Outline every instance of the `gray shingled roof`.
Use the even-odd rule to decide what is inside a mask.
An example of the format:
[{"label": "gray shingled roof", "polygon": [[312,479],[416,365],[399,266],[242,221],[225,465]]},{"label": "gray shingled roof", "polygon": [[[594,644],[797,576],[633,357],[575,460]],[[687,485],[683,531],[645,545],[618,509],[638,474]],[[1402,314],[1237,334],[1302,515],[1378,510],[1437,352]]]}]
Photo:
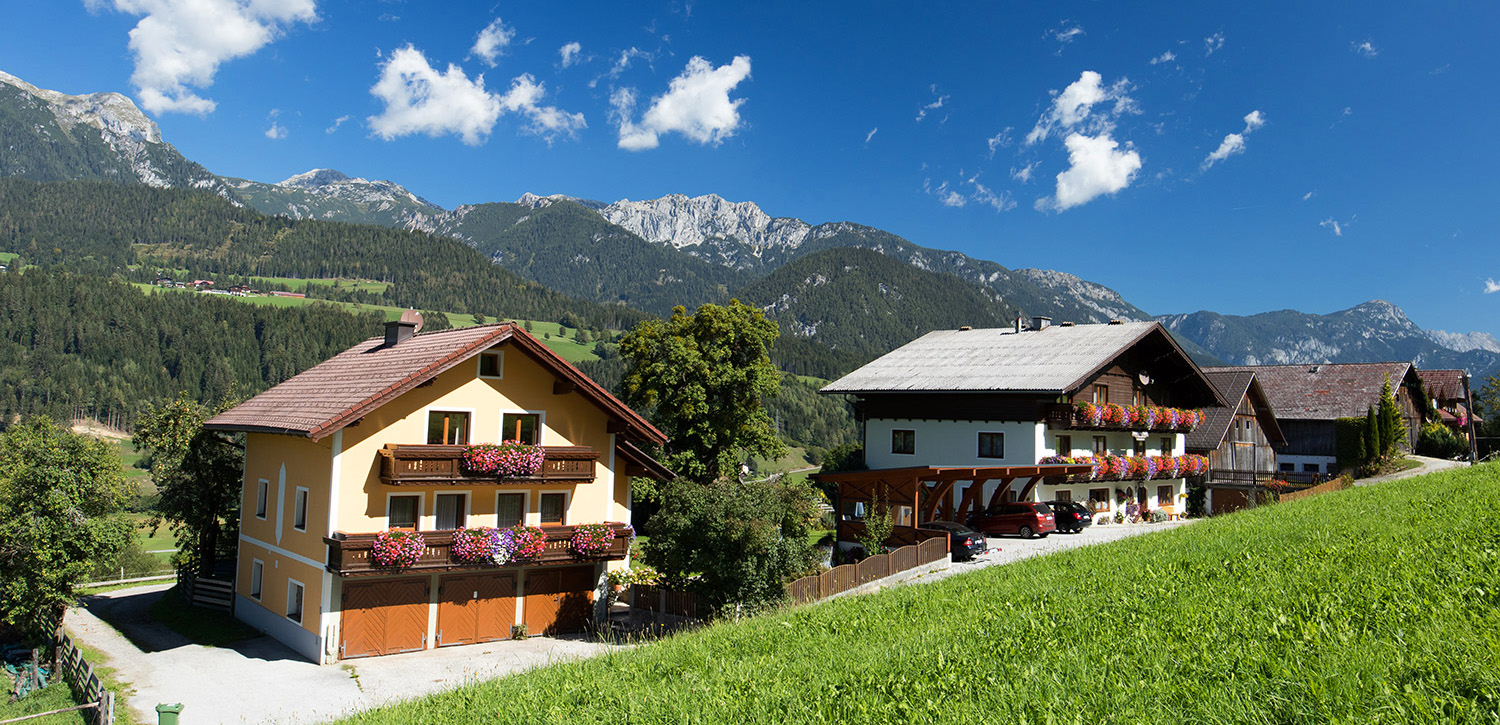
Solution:
[{"label": "gray shingled roof", "polygon": [[879,358],[823,388],[824,393],[951,391],[991,391],[1059,393],[1069,391],[1160,325],[1155,322],[1133,322],[1121,324],[1053,325],[1041,330],[1016,333],[1012,328],[933,331]]},{"label": "gray shingled roof", "polygon": [[1434,400],[1440,401],[1455,400],[1465,400],[1465,392],[1464,380],[1467,375],[1466,371],[1454,369],[1442,370],[1420,370],[1418,374],[1424,386],[1431,394]]},{"label": "gray shingled roof", "polygon": [[370,338],[205,422],[206,429],[279,433],[321,439],[418,385],[501,342],[510,341],[530,357],[576,387],[576,391],[625,423],[629,433],[660,444],[667,438],[642,417],[516,325],[505,323],[419,334],[388,348],[383,337]]},{"label": "gray shingled roof", "polygon": [[1205,408],[1205,422],[1186,434],[1186,449],[1191,451],[1216,449],[1222,443],[1233,421],[1237,410],[1255,376],[1253,372],[1241,370],[1204,369],[1204,374],[1220,393],[1231,405],[1227,407],[1216,406]]},{"label": "gray shingled roof", "polygon": [[1232,366],[1204,368],[1205,374],[1233,371],[1253,371],[1279,420],[1331,420],[1343,417],[1364,416],[1368,407],[1378,403],[1381,389],[1388,374],[1393,386],[1399,386],[1412,367],[1409,362],[1383,362],[1377,363],[1309,364],[1253,366]]}]

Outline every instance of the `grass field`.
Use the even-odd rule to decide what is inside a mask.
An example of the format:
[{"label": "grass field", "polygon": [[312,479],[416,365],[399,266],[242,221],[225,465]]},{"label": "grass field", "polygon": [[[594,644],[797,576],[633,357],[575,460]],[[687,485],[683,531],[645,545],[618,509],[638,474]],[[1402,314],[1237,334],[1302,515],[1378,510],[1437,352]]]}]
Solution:
[{"label": "grass field", "polygon": [[[530,332],[560,356],[572,363],[599,359],[593,349],[593,344],[579,344],[576,339],[577,331],[569,329],[565,338],[561,326],[555,322],[532,321]],[[386,320],[397,320],[405,309],[400,307],[329,301],[320,299],[270,296],[242,297],[223,296],[223,298],[256,305],[280,307],[295,307],[313,304],[331,304],[352,312],[374,312],[384,315]],[[477,322],[472,314],[445,313],[453,327],[473,326]],[[187,290],[169,290],[146,283],[131,283],[149,294],[178,293],[194,293]],[[312,284],[331,283],[335,280],[300,280],[293,278],[265,278],[287,283],[302,281]],[[385,283],[368,282],[361,284],[380,285]],[[495,322],[496,318],[490,317],[487,322]]]},{"label": "grass field", "polygon": [[372,292],[378,294],[382,293],[389,287],[389,283],[366,280],[348,279],[316,279],[277,277],[253,277],[258,282],[271,282],[283,285],[293,291],[303,291],[310,287],[337,287],[344,289]]},{"label": "grass field", "polygon": [[0,252],[0,264],[8,265],[13,260],[20,256],[18,253],[4,252]]},{"label": "grass field", "polygon": [[587,723],[908,722],[1001,723],[1320,723],[1497,722],[1500,703],[1500,466],[1488,465],[1258,508],[1164,532],[955,576],[941,581],[721,623],[649,646],[531,672],[365,713],[347,721],[360,723],[515,722]]}]

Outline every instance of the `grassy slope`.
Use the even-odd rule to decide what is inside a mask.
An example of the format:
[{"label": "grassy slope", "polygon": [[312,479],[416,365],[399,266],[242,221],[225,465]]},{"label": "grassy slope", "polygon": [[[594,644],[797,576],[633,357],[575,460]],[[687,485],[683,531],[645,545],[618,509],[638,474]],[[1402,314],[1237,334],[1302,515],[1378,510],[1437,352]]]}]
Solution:
[{"label": "grassy slope", "polygon": [[355,716],[359,723],[491,722],[497,713],[518,722],[1138,722],[1253,723],[1495,721],[1500,705],[1500,596],[1500,466],[1488,465],[1251,510],[1168,532],[956,576],[940,582],[778,612],[735,623],[722,623],[656,645],[489,682]]},{"label": "grassy slope", "polygon": [[[597,360],[592,344],[583,345],[576,342],[576,330],[570,330],[566,340],[560,335],[560,324],[552,322],[532,321],[531,332],[552,350],[570,362]],[[314,304],[327,304],[339,306],[351,312],[380,312],[389,320],[397,320],[405,309],[400,307],[339,302],[313,298],[302,298],[267,296],[225,298],[252,304],[268,306],[293,307]],[[471,314],[445,313],[453,327],[464,327],[476,324]],[[195,293],[184,290],[169,290],[144,283],[133,283],[148,294]],[[273,278],[284,283],[297,281],[296,278]],[[311,283],[331,282],[333,280],[300,280]]]}]

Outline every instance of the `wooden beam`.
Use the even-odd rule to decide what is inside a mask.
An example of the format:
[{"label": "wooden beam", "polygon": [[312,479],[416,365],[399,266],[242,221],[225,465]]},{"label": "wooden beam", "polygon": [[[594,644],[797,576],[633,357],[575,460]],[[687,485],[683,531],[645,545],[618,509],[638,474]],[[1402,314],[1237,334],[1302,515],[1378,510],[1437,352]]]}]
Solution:
[{"label": "wooden beam", "polygon": [[1018,495],[1018,500],[1024,501],[1028,500],[1037,484],[1041,482],[1044,476],[1032,476],[1024,486],[1022,490]]},{"label": "wooden beam", "polygon": [[950,519],[959,523],[965,523],[971,508],[977,508],[978,501],[982,494],[983,485],[988,479],[980,478],[972,481],[972,485],[966,490],[956,512],[953,513]]},{"label": "wooden beam", "polygon": [[617,434],[628,432],[629,428],[627,423],[620,419],[612,419],[607,422],[606,433]]},{"label": "wooden beam", "polygon": [[940,503],[944,501],[951,501],[951,492],[954,485],[954,481],[939,482],[935,487],[929,488],[924,487],[928,494],[928,501],[921,511],[921,515],[917,522],[918,524],[933,520],[936,511]]},{"label": "wooden beam", "polygon": [[554,395],[562,395],[572,392],[576,389],[576,385],[573,381],[561,379],[556,379],[553,383],[553,387],[552,391]]},{"label": "wooden beam", "polygon": [[996,506],[1004,500],[1004,494],[1010,490],[1012,482],[1016,479],[1014,476],[1001,478],[1001,482],[992,495],[987,508],[992,508]]}]

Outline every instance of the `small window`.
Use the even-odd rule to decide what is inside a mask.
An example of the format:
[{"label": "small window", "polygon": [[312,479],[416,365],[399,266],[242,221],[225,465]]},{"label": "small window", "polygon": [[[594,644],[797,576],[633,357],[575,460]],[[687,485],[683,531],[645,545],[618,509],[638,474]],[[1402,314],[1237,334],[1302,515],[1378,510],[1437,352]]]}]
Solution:
[{"label": "small window", "polygon": [[435,445],[466,445],[469,441],[469,412],[430,411],[429,416],[427,443]]},{"label": "small window", "polygon": [[304,588],[302,584],[292,580],[289,584],[287,599],[287,604],[286,617],[290,620],[301,624],[303,615],[303,608]]},{"label": "small window", "polygon": [[1090,507],[1094,510],[1107,510],[1110,506],[1110,489],[1106,488],[1090,488],[1089,495]]},{"label": "small window", "polygon": [[1134,389],[1132,393],[1132,405],[1140,406],[1144,404],[1143,397],[1143,392],[1139,389]]},{"label": "small window", "polygon": [[1175,448],[1173,439],[1169,437],[1163,437],[1160,442],[1161,446],[1161,455],[1168,456],[1173,455],[1174,450]]},{"label": "small window", "polygon": [[1061,502],[1071,502],[1071,492],[1068,490],[1058,490],[1055,496],[1055,500]]},{"label": "small window", "polygon": [[257,486],[255,516],[263,520],[267,518],[268,494],[269,481],[263,479],[259,479]]},{"label": "small window", "polygon": [[1107,440],[1106,436],[1093,436],[1093,450],[1095,455],[1103,455],[1108,453]]},{"label": "small window", "polygon": [[420,496],[415,495],[390,496],[388,503],[388,528],[397,529],[416,530],[419,511]]},{"label": "small window", "polygon": [[563,525],[565,521],[566,493],[542,493],[540,497],[540,522],[544,525]]},{"label": "small window", "polygon": [[978,458],[1004,458],[1004,433],[982,432],[978,434]]},{"label": "small window", "polygon": [[1281,472],[1295,472],[1295,464],[1291,463],[1282,463],[1278,465]]},{"label": "small window", "polygon": [[437,494],[435,498],[435,507],[436,529],[442,531],[451,531],[464,526],[466,522],[465,509],[466,494]]},{"label": "small window", "polygon": [[1304,473],[1317,473],[1320,471],[1319,464],[1304,464],[1302,469]]},{"label": "small window", "polygon": [[479,377],[486,378],[503,378],[503,351],[491,351],[482,353],[478,356],[479,362]]},{"label": "small window", "polygon": [[501,439],[505,441],[519,441],[526,444],[535,445],[539,443],[539,415],[533,414],[504,414],[502,418]]},{"label": "small window", "polygon": [[1169,485],[1161,485],[1157,487],[1158,506],[1165,506],[1174,505],[1174,487]]},{"label": "small window", "polygon": [[914,454],[915,444],[915,430],[910,430],[897,429],[892,431],[892,454]]},{"label": "small window", "polygon": [[1093,403],[1101,405],[1109,402],[1109,388],[1105,385],[1095,385],[1093,388]]},{"label": "small window", "polygon": [[1143,439],[1138,439],[1133,441],[1133,452],[1135,456],[1142,457],[1147,455],[1147,442]]},{"label": "small window", "polygon": [[497,501],[497,526],[503,528],[518,525],[524,523],[525,505],[525,494],[519,493],[499,493]]},{"label": "small window", "polygon": [[905,527],[913,526],[912,521],[913,510],[911,506],[897,505],[892,505],[889,512],[894,526]]},{"label": "small window", "polygon": [[255,558],[252,563],[250,582],[250,597],[258,601],[262,598],[263,570],[263,562]]},{"label": "small window", "polygon": [[1072,450],[1071,435],[1060,435],[1056,437],[1056,451],[1057,455],[1066,456],[1070,456]]},{"label": "small window", "polygon": [[308,489],[298,487],[295,496],[294,508],[293,529],[306,532],[307,527],[307,513],[309,492]]},{"label": "small window", "polygon": [[869,503],[864,501],[849,499],[844,499],[842,502],[842,509],[841,513],[844,520],[863,520],[868,514]]}]

